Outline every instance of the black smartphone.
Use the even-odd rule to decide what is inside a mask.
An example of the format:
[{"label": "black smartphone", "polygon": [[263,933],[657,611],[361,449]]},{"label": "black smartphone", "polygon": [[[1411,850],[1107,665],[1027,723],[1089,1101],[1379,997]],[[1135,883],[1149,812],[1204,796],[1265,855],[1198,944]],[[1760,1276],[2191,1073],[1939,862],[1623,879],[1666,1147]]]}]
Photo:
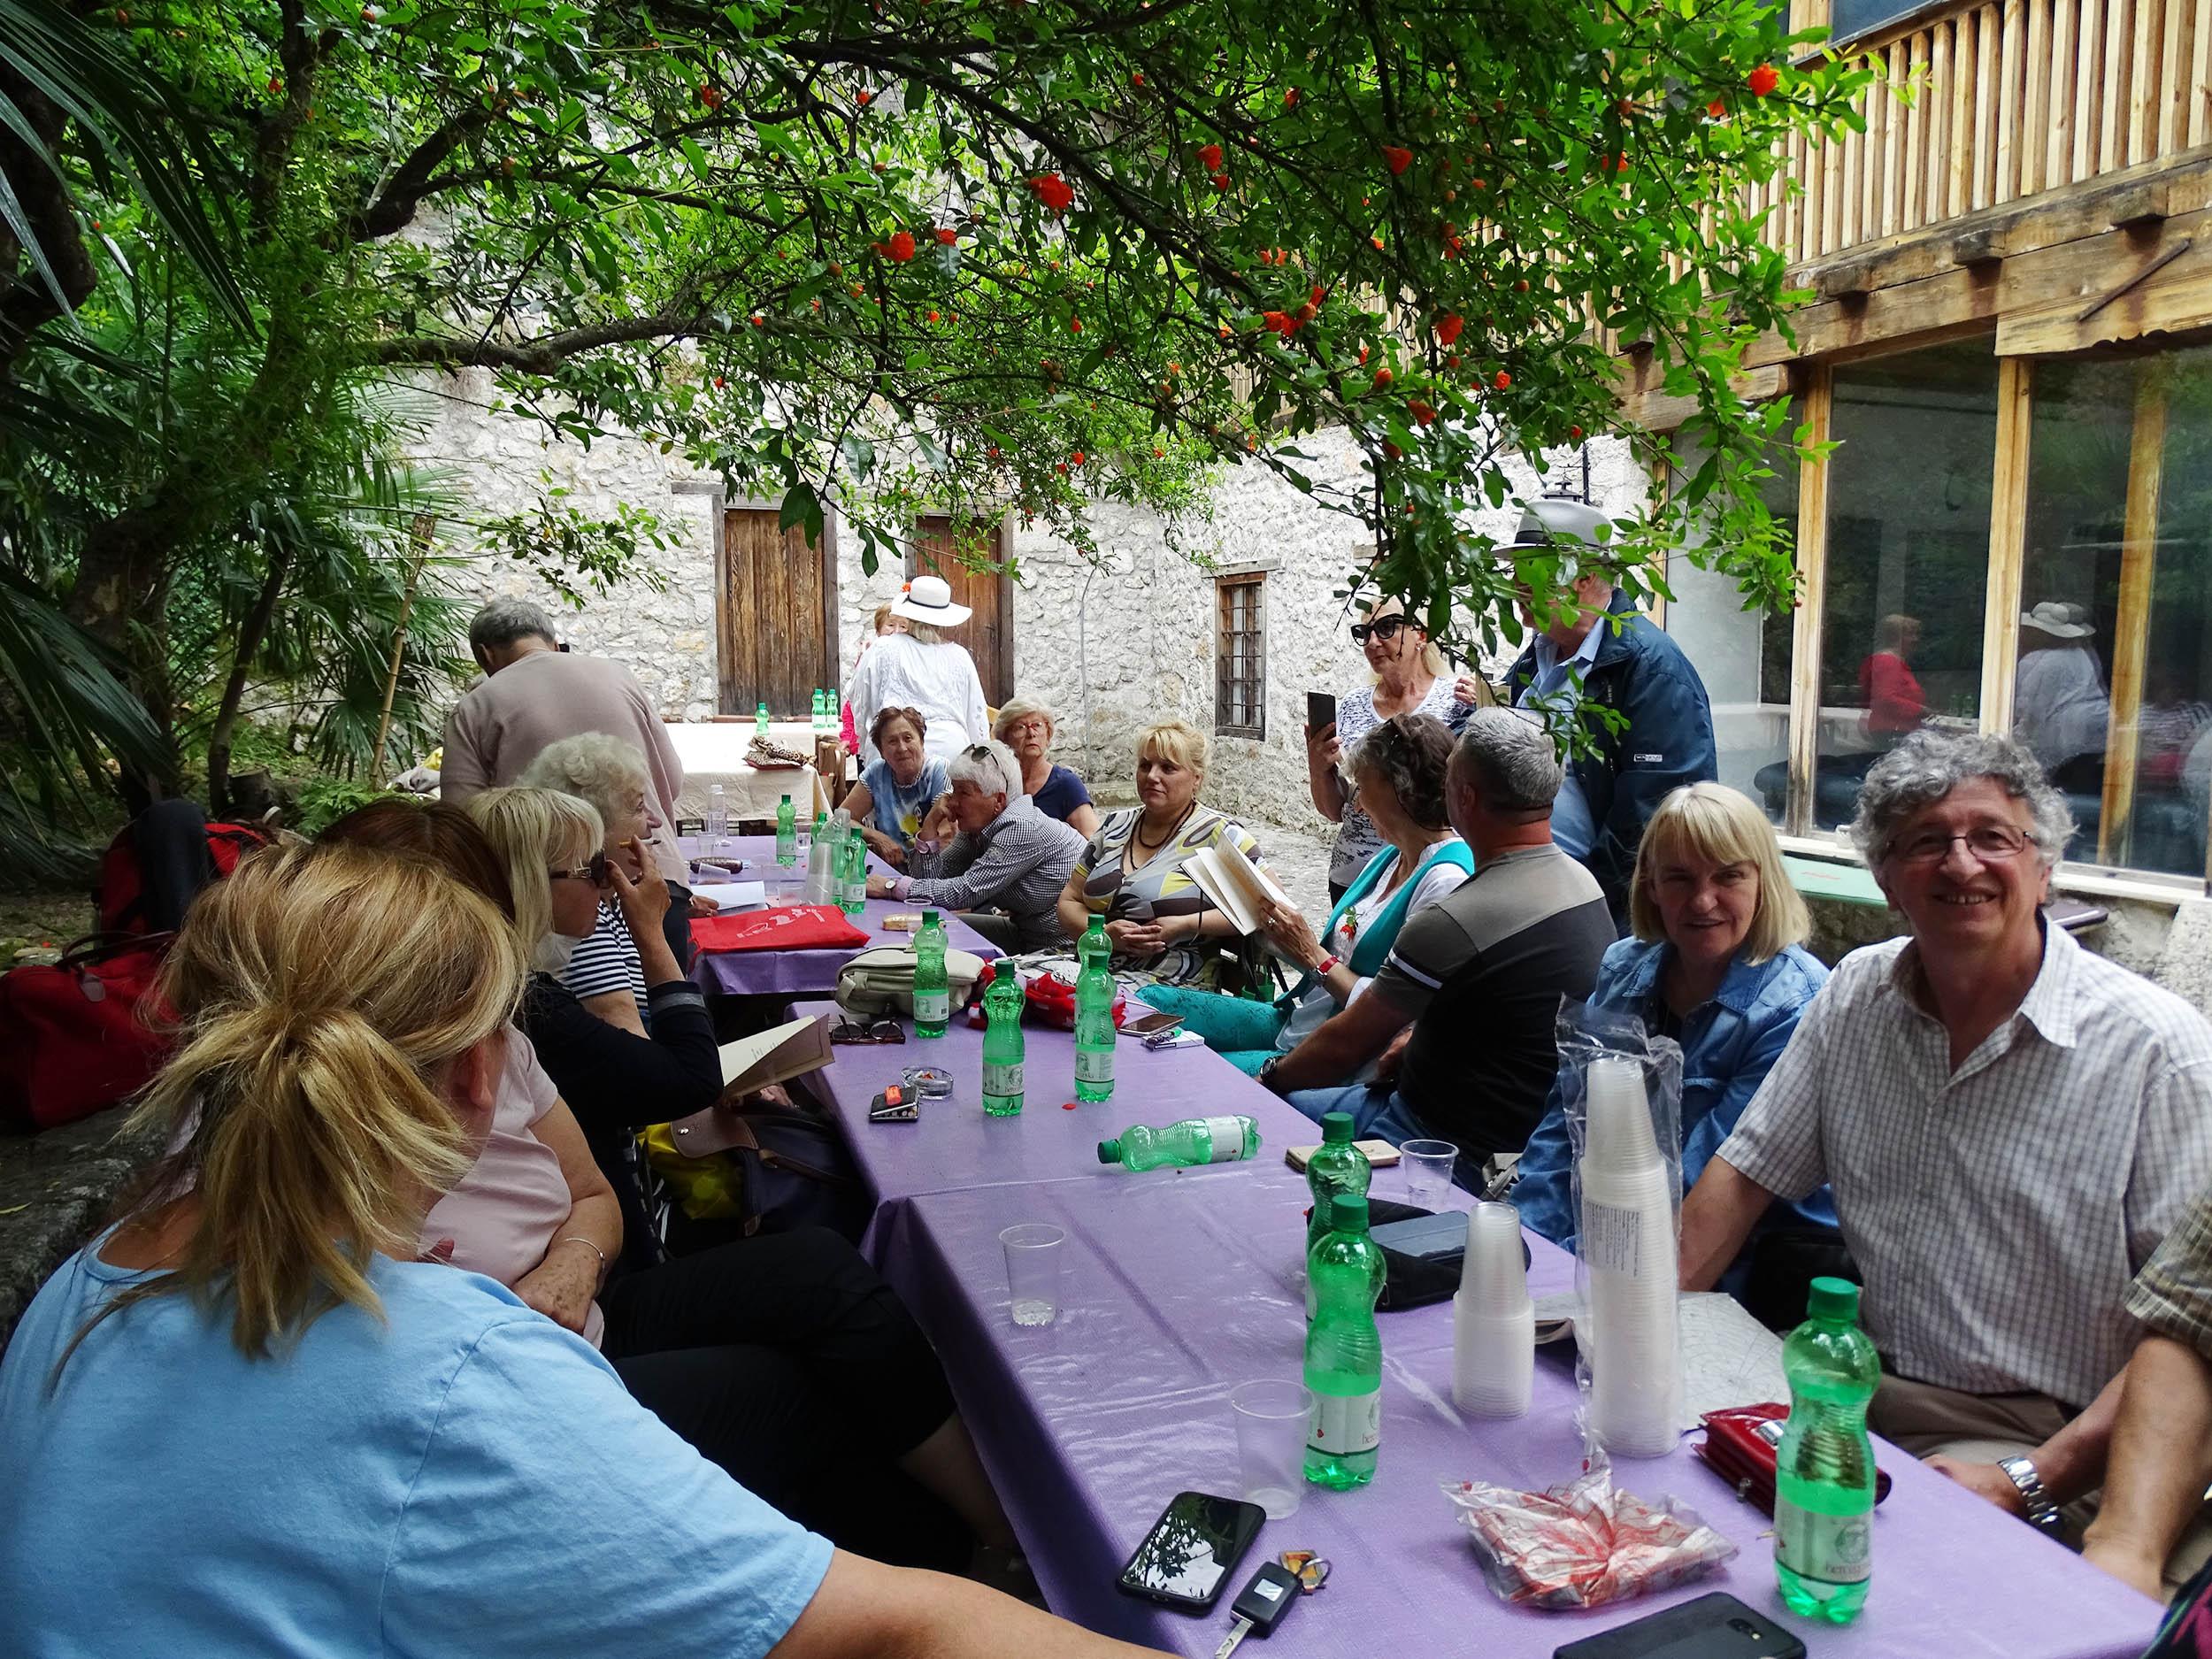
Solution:
[{"label": "black smartphone", "polygon": [[1265,1520],[1264,1511],[1256,1503],[1185,1490],[1171,1502],[1131,1558],[1117,1583],[1121,1591],[1194,1614],[1209,1612]]},{"label": "black smartphone", "polygon": [[1306,695],[1307,710],[1306,726],[1309,733],[1317,733],[1336,722],[1338,716],[1338,700],[1334,693],[1308,691]]},{"label": "black smartphone", "polygon": [[1553,1659],[1804,1659],[1808,1650],[1801,1640],[1725,1593],[1713,1593],[1555,1649]]}]

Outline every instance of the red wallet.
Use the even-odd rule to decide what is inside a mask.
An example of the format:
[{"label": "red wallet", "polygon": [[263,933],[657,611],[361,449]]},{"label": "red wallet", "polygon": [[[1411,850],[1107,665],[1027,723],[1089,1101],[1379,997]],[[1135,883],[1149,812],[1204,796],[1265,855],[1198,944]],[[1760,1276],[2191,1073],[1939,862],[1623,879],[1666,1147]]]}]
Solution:
[{"label": "red wallet", "polygon": [[[1702,1414],[1707,1438],[1693,1450],[1734,1488],[1739,1498],[1770,1516],[1774,1511],[1778,1452],[1789,1408],[1778,1402],[1767,1402]],[[1877,1468],[1875,1502],[1878,1506],[1890,1493],[1891,1478]]]}]

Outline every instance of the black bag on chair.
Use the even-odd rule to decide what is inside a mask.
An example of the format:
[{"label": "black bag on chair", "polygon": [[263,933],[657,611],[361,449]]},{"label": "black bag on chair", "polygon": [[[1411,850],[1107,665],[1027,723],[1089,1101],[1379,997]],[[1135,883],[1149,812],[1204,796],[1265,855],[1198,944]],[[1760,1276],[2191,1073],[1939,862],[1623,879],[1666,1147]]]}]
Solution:
[{"label": "black bag on chair", "polygon": [[683,1219],[671,1223],[671,1242],[682,1248],[677,1235],[698,1233],[701,1242],[717,1233],[744,1236],[824,1225],[856,1243],[872,1214],[872,1203],[835,1126],[802,1107],[718,1105],[648,1132],[646,1141],[649,1164],[672,1191]]}]

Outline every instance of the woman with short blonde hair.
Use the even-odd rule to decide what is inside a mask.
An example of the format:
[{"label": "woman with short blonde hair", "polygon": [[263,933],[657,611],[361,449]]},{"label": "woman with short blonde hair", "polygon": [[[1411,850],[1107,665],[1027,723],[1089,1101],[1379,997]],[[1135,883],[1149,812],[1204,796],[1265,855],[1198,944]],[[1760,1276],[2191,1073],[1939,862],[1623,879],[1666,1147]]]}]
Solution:
[{"label": "woman with short blonde hair", "polygon": [[[1630,887],[1632,934],[1607,949],[1588,1007],[1637,1018],[1649,1034],[1671,1038],[1682,1048],[1682,1175],[1686,1191],[1733,1128],[1828,973],[1801,945],[1810,928],[1806,906],[1788,879],[1773,828],[1755,804],[1739,792],[1713,782],[1698,782],[1669,792],[1645,827]],[[1569,1179],[1571,1152],[1562,1089],[1555,1086],[1547,1114],[1526,1143],[1513,1194],[1525,1225],[1570,1248],[1577,1233]],[[1839,1245],[1832,1202],[1825,1187],[1794,1205],[1778,1201],[1723,1283],[1740,1295],[1751,1282],[1750,1263],[1764,1235],[1779,1226]],[[1804,1306],[1801,1281],[1754,1310],[1765,1317],[1795,1318]]]},{"label": "woman with short blonde hair", "polygon": [[1245,827],[1198,801],[1210,754],[1206,734],[1179,718],[1147,726],[1137,740],[1137,789],[1141,804],[1109,814],[1078,860],[1056,905],[1063,928],[1071,938],[1083,933],[1092,914],[1103,917],[1118,967],[1144,972],[1163,983],[1211,985],[1218,978],[1225,949],[1237,949],[1240,939],[1230,918],[1214,906],[1185,864],[1207,848],[1244,857],[1264,869],[1257,840]]},{"label": "woman with short blonde hair", "polygon": [[[644,757],[634,745],[609,734],[594,731],[552,742],[530,763],[518,781],[520,787],[561,792],[589,804],[603,825],[602,846],[607,860],[617,863],[634,882],[641,881],[651,861],[645,847],[662,822],[654,811]],[[559,976],[592,1013],[636,1034],[644,1034],[652,941],[634,933],[622,907],[610,892],[603,895],[594,926],[574,946]],[[668,935],[666,905],[655,923],[673,958],[678,946]]]},{"label": "woman with short blonde hair", "polygon": [[1082,780],[1073,770],[1052,761],[1049,753],[1056,731],[1056,715],[1043,701],[1017,694],[997,711],[992,734],[1012,751],[1022,765],[1021,787],[1043,815],[1066,823],[1086,840],[1096,833],[1101,819]]}]

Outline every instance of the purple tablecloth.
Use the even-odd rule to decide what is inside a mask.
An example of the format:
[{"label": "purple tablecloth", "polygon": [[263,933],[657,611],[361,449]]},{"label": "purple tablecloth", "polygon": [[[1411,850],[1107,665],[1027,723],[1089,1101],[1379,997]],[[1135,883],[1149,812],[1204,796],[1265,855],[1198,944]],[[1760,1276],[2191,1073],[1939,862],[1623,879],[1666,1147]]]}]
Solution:
[{"label": "purple tablecloth", "polygon": [[[1220,1057],[1202,1048],[1148,1050],[1136,1038],[1123,1038],[1117,1049],[1115,1097],[1064,1110],[1074,1095],[1072,1034],[1025,1025],[1025,1110],[1015,1118],[988,1118],[980,1110],[982,1033],[961,1016],[943,1038],[923,1042],[909,1033],[903,1045],[839,1046],[833,1064],[806,1080],[835,1114],[880,1207],[895,1206],[918,1194],[962,1187],[1108,1177],[1144,1181],[1173,1180],[1172,1171],[1136,1177],[1098,1163],[1095,1145],[1135,1122],[1163,1125],[1187,1117],[1240,1113],[1255,1117],[1261,1132],[1260,1161],[1281,1165],[1286,1147],[1319,1141],[1318,1127]],[[924,1104],[918,1123],[871,1125],[865,1116],[872,1096],[909,1066],[926,1061],[949,1069],[956,1087],[949,1104]],[[795,1004],[792,1016],[834,1014],[833,1002]]]},{"label": "purple tablecloth", "polygon": [[[934,1340],[980,1448],[1053,1610],[1096,1631],[1205,1659],[1227,1629],[1227,1612],[1197,1620],[1119,1594],[1113,1579],[1168,1498],[1185,1487],[1234,1494],[1238,1471],[1227,1390],[1241,1379],[1299,1375],[1304,1317],[1298,1263],[1306,1187],[1273,1154],[1247,1164],[1074,1181],[1025,1178],[1061,1156],[1000,1143],[995,1132],[1071,1142],[1071,1125],[1039,1124],[1033,1111],[979,1131],[972,1108],[910,1151],[966,1156],[954,1168],[880,1150],[865,1159],[872,1177],[909,1195],[879,1212],[873,1255]],[[2160,1617],[2156,1606],[1888,1445],[1878,1449],[1896,1485],[1875,1521],[1873,1595],[1857,1624],[1839,1630],[1788,1616],[1776,1594],[1767,1522],[1683,1448],[1664,1461],[1617,1463],[1616,1479],[1641,1495],[1677,1494],[1739,1545],[1741,1554],[1719,1574],[1663,1596],[1578,1615],[1512,1609],[1489,1592],[1439,1479],[1472,1478],[1540,1489],[1579,1468],[1571,1371],[1563,1349],[1540,1355],[1532,1413],[1505,1424],[1462,1419],[1449,1402],[1452,1315],[1448,1303],[1383,1316],[1385,1435],[1377,1481],[1355,1494],[1310,1488],[1297,1516],[1266,1525],[1229,1594],[1261,1560],[1289,1548],[1317,1548],[1334,1563],[1326,1589],[1295,1610],[1263,1650],[1275,1659],[1360,1654],[1542,1659],[1563,1643],[1717,1588],[1798,1630],[1818,1659],[2124,1659],[2146,1645]],[[1018,1330],[1010,1321],[999,1230],[1032,1220],[1064,1227],[1070,1253],[1061,1318],[1045,1329]],[[1540,1294],[1571,1285],[1571,1260],[1538,1239],[1532,1287]],[[1004,1174],[997,1183],[967,1179],[977,1160]],[[858,1146],[891,1145],[879,1128],[854,1133]],[[1168,1117],[1138,1109],[1134,1088],[1116,1116]]]},{"label": "purple tablecloth", "polygon": [[[833,995],[839,972],[856,950],[833,949],[698,953],[689,977],[710,994],[823,997]],[[774,839],[763,837],[729,837],[724,856],[749,860],[751,866],[726,879],[764,881],[772,905],[782,898],[795,902],[803,886],[804,870],[781,871],[774,863]],[[917,914],[923,907],[918,903],[871,899],[856,925],[871,934],[871,945],[910,943],[911,933],[886,930],[882,920],[893,914]],[[942,918],[949,946],[989,960],[1002,952],[948,912]],[[683,836],[679,842],[687,856],[697,856],[699,838]],[[710,868],[697,872],[702,887],[711,887],[718,872]],[[891,872],[871,855],[870,869],[879,875]]]}]

